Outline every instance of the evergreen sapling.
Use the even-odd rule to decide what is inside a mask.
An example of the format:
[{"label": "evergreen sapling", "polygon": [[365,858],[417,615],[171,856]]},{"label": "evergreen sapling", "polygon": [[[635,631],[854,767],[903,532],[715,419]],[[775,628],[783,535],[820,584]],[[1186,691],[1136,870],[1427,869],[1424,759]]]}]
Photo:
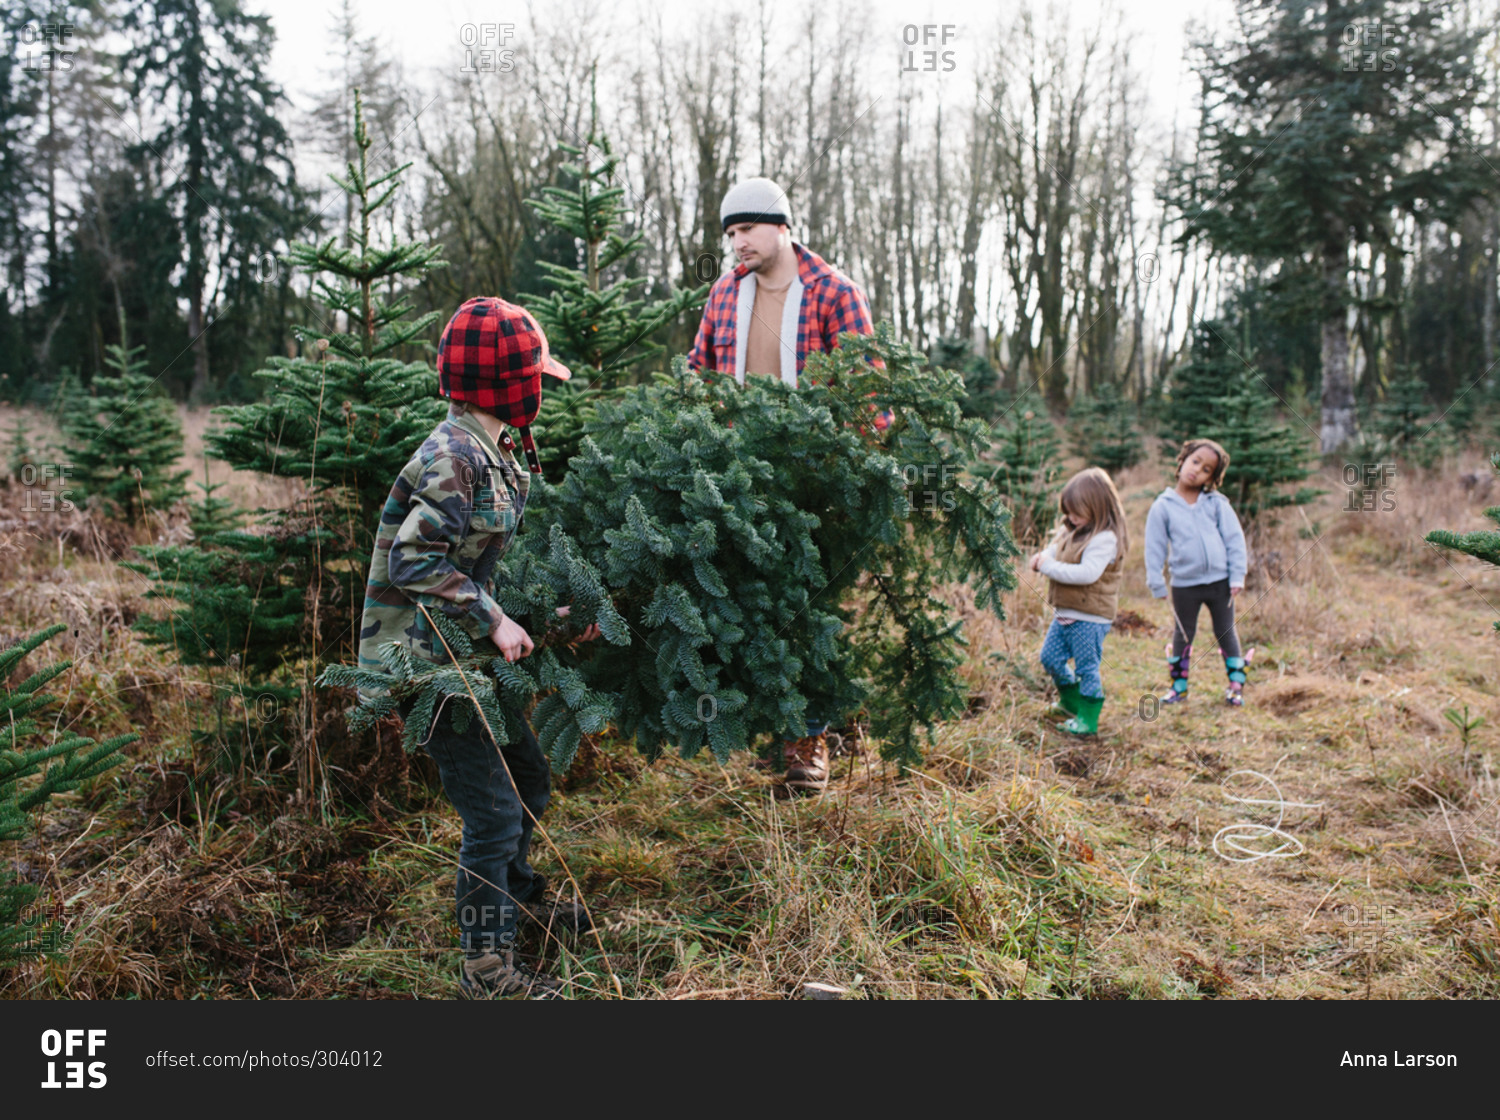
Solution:
[{"label": "evergreen sapling", "polygon": [[165,510],[185,494],[184,482],[190,472],[175,470],[183,449],[182,425],[175,406],[147,370],[143,347],[106,346],[105,365],[115,373],[95,376],[90,394],[70,403],[61,413],[60,425],[68,441],[69,483],[78,502],[95,496],[108,509],[137,525],[150,509]]},{"label": "evergreen sapling", "polygon": [[1321,491],[1303,486],[1289,492],[1285,487],[1305,481],[1311,474],[1309,441],[1304,429],[1276,423],[1273,398],[1261,379],[1226,343],[1230,328],[1221,321],[1204,321],[1196,327],[1190,360],[1178,366],[1171,375],[1168,401],[1161,413],[1162,456],[1174,462],[1183,441],[1193,437],[1216,440],[1232,457],[1224,491],[1242,522],[1254,522],[1262,512],[1311,502]]},{"label": "evergreen sapling", "polygon": [[[42,688],[71,667],[71,662],[62,662],[37,671],[12,688],[5,684],[30,653],[67,628],[59,623],[0,652],[0,842],[16,841],[32,829],[31,814],[60,793],[70,791],[124,761],[121,748],[139,738],[132,732],[97,742],[68,730],[46,732],[36,716],[54,701]],[[21,919],[38,893],[33,885],[20,881],[11,869],[0,870],[0,968],[16,960],[29,935]]]},{"label": "evergreen sapling", "polygon": [[1094,392],[1075,402],[1068,416],[1068,425],[1074,453],[1090,465],[1098,466],[1115,476],[1139,462],[1144,456],[1144,446],[1136,426],[1131,405],[1114,384],[1105,384],[1096,388]]},{"label": "evergreen sapling", "polygon": [[[1489,565],[1500,567],[1500,531],[1492,529],[1461,533],[1449,530],[1437,529],[1429,532],[1424,539],[1433,546],[1462,553],[1476,558]],[[1483,516],[1500,526],[1500,506],[1486,508]],[[1500,473],[1500,453],[1491,457],[1491,468]],[[1493,623],[1495,630],[1500,630],[1500,620]]]},{"label": "evergreen sapling", "polygon": [[131,566],[153,581],[148,597],[171,599],[179,608],[164,618],[144,618],[138,624],[154,641],[173,646],[184,663],[233,667],[242,700],[252,691],[277,697],[277,711],[294,710],[302,678],[330,656],[354,656],[365,574],[380,511],[399,470],[445,412],[447,403],[436,397],[430,363],[402,359],[400,352],[428,348],[437,312],[413,317],[408,293],[429,271],[446,266],[439,246],[398,240],[386,245],[375,240],[371,218],[391,200],[409,163],[377,175],[370,168],[371,139],[356,90],[354,159],[334,181],[350,195],[357,219],[346,246],[335,236],[318,243],[293,243],[288,260],[315,277],[314,290],[332,320],[341,314],[349,325],[347,333],[300,328],[304,352],[298,357],[272,356],[254,376],[266,385],[264,399],[248,405],[217,409],[225,424],[204,439],[211,453],[232,467],[300,481],[303,498],[283,510],[261,511],[260,523],[246,530],[224,529],[226,511],[203,508],[199,518],[219,522],[188,547],[140,549],[144,560]]},{"label": "evergreen sapling", "polygon": [[1044,414],[1013,407],[1008,417],[1001,421],[991,453],[994,463],[990,479],[1004,495],[1013,513],[1016,538],[1027,543],[1037,543],[1047,533],[1056,517],[1056,499],[1064,481],[1061,448],[1054,426]]},{"label": "evergreen sapling", "polygon": [[643,235],[621,233],[629,213],[624,188],[615,184],[620,162],[597,124],[597,102],[591,102],[590,132],[583,147],[560,145],[572,161],[564,165],[560,175],[569,186],[544,186],[541,198],[529,202],[540,218],[572,238],[577,252],[576,265],[539,262],[551,289],[545,296],[525,295],[520,299],[545,331],[552,352],[574,372],[573,380],[547,389],[536,425],[539,458],[548,477],[557,481],[566,471],[566,464],[579,451],[585,425],[593,418],[596,404],[628,381],[632,367],[642,368],[666,348],[651,337],[684,312],[701,307],[710,285],[680,290],[663,299],[648,302],[638,295],[648,280],[627,275],[634,258],[644,244]]}]

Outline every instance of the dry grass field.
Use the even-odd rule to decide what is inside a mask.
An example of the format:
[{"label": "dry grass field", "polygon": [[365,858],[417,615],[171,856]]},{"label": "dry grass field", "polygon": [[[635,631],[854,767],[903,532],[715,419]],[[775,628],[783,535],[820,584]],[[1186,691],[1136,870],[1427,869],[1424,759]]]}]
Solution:
[{"label": "dry grass field", "polygon": [[[1147,507],[1164,482],[1159,466],[1135,467],[1120,482],[1134,536],[1119,620],[1105,644],[1106,703],[1097,739],[1068,739],[1040,717],[1052,696],[1036,656],[1048,616],[1037,577],[1025,571],[1001,621],[973,609],[961,587],[947,590],[968,617],[970,713],[941,728],[922,768],[898,776],[852,726],[826,795],[778,800],[773,777],[742,759],[644,762],[626,743],[590,742],[559,786],[534,858],[555,881],[573,878],[595,910],[599,936],[568,942],[536,935],[527,946],[580,997],[788,998],[825,983],[858,998],[1462,998],[1500,995],[1500,785],[1496,779],[1500,577],[1473,560],[1441,555],[1420,540],[1430,528],[1476,529],[1500,496],[1478,451],[1390,481],[1392,509],[1353,513],[1338,468],[1324,468],[1321,497],[1256,536],[1250,585],[1238,601],[1241,638],[1256,649],[1242,710],[1223,704],[1223,668],[1201,629],[1188,704],[1159,710],[1171,612],[1145,590],[1141,540]],[[0,853],[65,913],[73,949],[0,973],[5,998],[453,998],[457,992],[450,891],[460,827],[423,761],[354,782],[360,759],[330,755],[330,769],[370,796],[298,798],[286,757],[227,774],[196,754],[191,732],[213,718],[215,680],[142,643],[129,624],[145,610],[144,580],[114,563],[132,539],[86,513],[25,515],[16,486],[0,497],[0,646],[61,620],[69,629],[40,652],[77,663],[56,685],[58,719],[90,736],[139,731],[126,765],[52,804],[35,835]],[[251,476],[228,479],[241,505],[272,505],[295,496]],[[141,539],[183,539],[181,512],[143,532]],[[188,464],[196,467],[206,416],[188,415]]]}]

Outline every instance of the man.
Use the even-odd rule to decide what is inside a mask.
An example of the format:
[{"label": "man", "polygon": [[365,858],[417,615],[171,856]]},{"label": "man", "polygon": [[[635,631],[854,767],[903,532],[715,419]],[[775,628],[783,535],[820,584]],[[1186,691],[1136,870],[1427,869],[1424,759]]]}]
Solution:
[{"label": "man", "polygon": [[727,192],[721,205],[722,228],[731,239],[739,264],[713,285],[688,362],[691,368],[731,372],[742,385],[747,372],[772,375],[795,387],[809,353],[834,349],[841,332],[874,333],[866,297],[854,282],[790,237],[791,210],[784,191],[768,178],[748,178]]},{"label": "man", "polygon": [[[395,639],[418,657],[442,663],[449,659],[429,612],[440,612],[476,638],[489,637],[508,661],[529,655],[535,647],[525,629],[506,615],[489,590],[497,562],[512,542],[524,509],[531,478],[517,463],[510,427],[517,431],[532,473],[541,473],[529,427],[539,411],[542,373],[566,380],[571,372],[552,357],[542,328],[524,309],[496,298],[476,298],[463,304],[444,330],[438,352],[439,394],[451,400],[449,412],[401,471],[382,511],[367,584],[359,653],[360,668],[382,669],[378,646]],[[471,701],[449,698],[423,732],[423,745],[437,764],[444,789],[464,822],[455,891],[455,910],[463,959],[460,988],[469,997],[509,996],[556,997],[558,984],[516,960],[513,948],[518,916],[551,926],[587,931],[592,922],[581,905],[545,902],[546,882],[527,862],[533,827],[550,799],[550,765],[523,718],[520,742],[498,746],[472,711],[463,732],[456,728],[453,714]],[[598,628],[590,626],[581,637],[595,638]]]},{"label": "man", "polygon": [[[870,312],[862,289],[820,257],[791,239],[791,211],[785,192],[769,178],[750,178],[735,185],[721,201],[721,226],[731,240],[739,264],[712,286],[688,363],[691,368],[732,372],[737,382],[744,385],[747,373],[779,377],[785,383],[796,388],[809,353],[836,349],[841,333],[874,334]],[[800,794],[818,793],[827,787],[829,768],[826,722],[809,718],[803,737],[791,732],[783,744],[787,788]],[[886,428],[888,417],[876,417],[875,427]]]}]

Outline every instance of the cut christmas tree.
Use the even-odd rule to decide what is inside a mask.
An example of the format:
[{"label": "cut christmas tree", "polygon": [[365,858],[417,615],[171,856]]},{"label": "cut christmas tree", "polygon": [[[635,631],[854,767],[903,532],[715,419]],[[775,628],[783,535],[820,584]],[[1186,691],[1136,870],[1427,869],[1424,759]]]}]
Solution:
[{"label": "cut christmas tree", "polygon": [[[600,621],[607,640],[576,648],[550,642],[536,664],[503,662],[487,649],[443,670],[408,667],[393,648],[387,674],[363,675],[344,667],[324,674],[333,683],[394,690],[365,704],[365,720],[390,710],[396,690],[427,705],[443,693],[474,692],[484,705],[492,688],[516,709],[540,694],[532,719],[556,766],[566,767],[581,735],[609,723],[650,756],[670,748],[690,757],[706,745],[720,758],[802,725],[810,711],[830,720],[865,712],[886,756],[907,765],[919,759],[919,731],[964,711],[961,619],[935,590],[943,583],[972,581],[980,603],[1000,613],[1002,593],[1015,585],[1009,513],[999,494],[975,469],[988,438],[984,424],[961,416],[962,381],[956,374],[931,370],[883,324],[875,336],[808,359],[808,387],[794,390],[768,377],[738,387],[721,373],[696,374],[678,357],[669,380],[622,390],[617,400],[603,402],[564,483],[541,486],[528,509],[528,525],[497,577],[496,597],[507,613],[545,631],[558,605],[574,606],[570,624]],[[912,495],[940,478],[944,500],[926,504]],[[876,410],[895,413],[888,430],[875,430]]]}]

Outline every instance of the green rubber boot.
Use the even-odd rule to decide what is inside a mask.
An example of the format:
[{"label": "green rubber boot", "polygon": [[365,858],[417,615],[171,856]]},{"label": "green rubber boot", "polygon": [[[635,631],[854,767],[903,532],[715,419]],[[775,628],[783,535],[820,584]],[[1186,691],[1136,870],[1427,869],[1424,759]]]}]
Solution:
[{"label": "green rubber boot", "polygon": [[1081,736],[1097,735],[1099,717],[1104,701],[1104,697],[1089,697],[1080,694],[1078,698],[1079,712],[1071,719],[1061,725],[1059,729],[1070,734]]},{"label": "green rubber boot", "polygon": [[1078,703],[1080,696],[1080,687],[1076,681],[1066,683],[1053,679],[1058,691],[1058,700],[1048,708],[1045,714],[1048,718],[1071,717],[1076,716],[1079,711]]}]

